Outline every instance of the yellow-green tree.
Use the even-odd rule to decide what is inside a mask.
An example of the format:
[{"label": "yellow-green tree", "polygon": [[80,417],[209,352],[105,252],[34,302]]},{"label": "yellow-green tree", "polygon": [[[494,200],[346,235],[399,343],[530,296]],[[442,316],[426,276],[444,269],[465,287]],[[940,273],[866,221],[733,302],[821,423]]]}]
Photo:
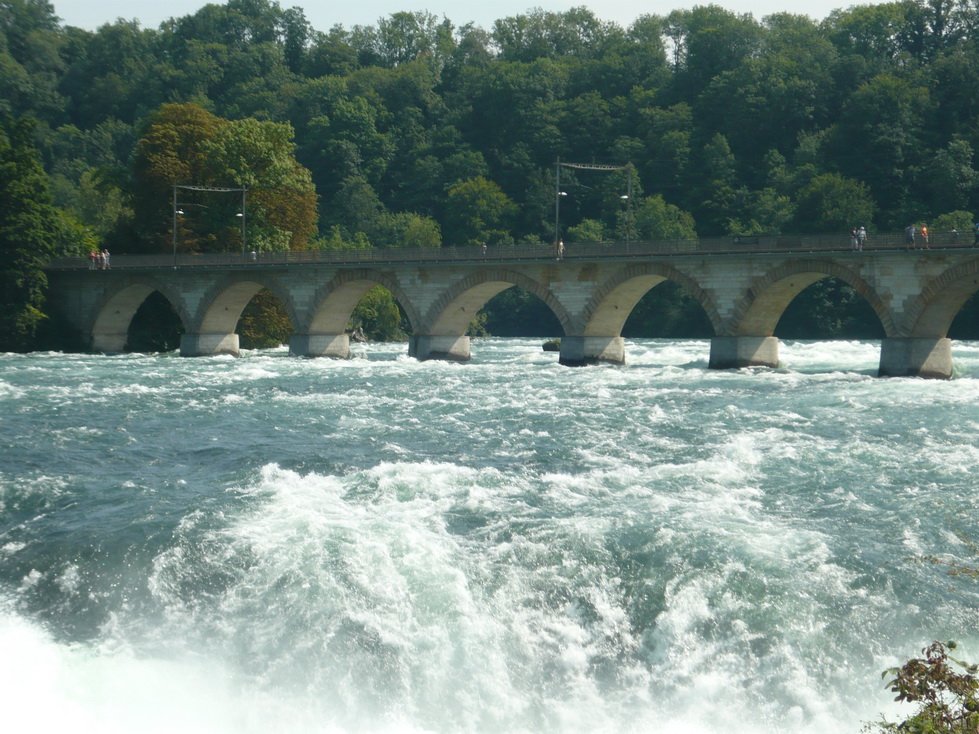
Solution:
[{"label": "yellow-green tree", "polygon": [[[304,250],[317,229],[316,194],[309,171],[296,161],[291,125],[249,119],[230,121],[216,116],[195,104],[166,104],[152,116],[136,148],[134,168],[134,208],[140,251],[167,251],[173,243],[173,186],[247,189],[245,212],[247,245],[250,250]],[[235,250],[241,246],[242,195],[236,192],[212,192],[178,188],[177,249],[194,252]]]}]

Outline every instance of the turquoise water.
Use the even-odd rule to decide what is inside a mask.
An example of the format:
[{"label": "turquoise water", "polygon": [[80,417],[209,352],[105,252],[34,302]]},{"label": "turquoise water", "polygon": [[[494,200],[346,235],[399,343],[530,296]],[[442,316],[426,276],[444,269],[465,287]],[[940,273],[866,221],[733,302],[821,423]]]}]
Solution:
[{"label": "turquoise water", "polygon": [[934,639],[959,639],[963,657],[979,660],[979,582],[947,573],[950,563],[978,563],[979,343],[955,343],[956,380],[875,379],[879,345],[867,342],[783,343],[781,370],[708,371],[706,341],[629,341],[627,367],[561,368],[536,340],[473,340],[473,361],[464,365],[410,360],[403,345],[369,345],[349,361],[292,359],[282,350],[248,352],[241,358],[180,359],[172,355],[0,355],[0,727],[7,731],[138,732],[857,732],[863,722],[899,713],[879,674]]}]

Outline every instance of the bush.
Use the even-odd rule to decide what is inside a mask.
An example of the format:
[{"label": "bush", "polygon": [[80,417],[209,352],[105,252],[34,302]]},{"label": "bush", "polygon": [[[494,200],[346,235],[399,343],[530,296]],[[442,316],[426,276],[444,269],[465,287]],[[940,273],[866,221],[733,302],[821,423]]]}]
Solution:
[{"label": "bush", "polygon": [[918,710],[904,722],[894,723],[885,720],[871,727],[865,727],[865,731],[900,732],[911,734],[976,734],[979,730],[979,666],[968,664],[949,656],[948,651],[956,648],[955,642],[942,643],[936,641],[923,650],[921,658],[913,658],[900,667],[886,670],[883,677],[894,677],[886,684],[896,695],[896,701],[918,704]]}]

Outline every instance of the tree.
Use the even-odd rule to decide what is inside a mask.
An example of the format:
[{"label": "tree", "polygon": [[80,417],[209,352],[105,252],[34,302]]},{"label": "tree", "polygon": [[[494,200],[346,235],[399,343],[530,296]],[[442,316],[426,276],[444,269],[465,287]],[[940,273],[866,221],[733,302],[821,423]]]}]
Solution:
[{"label": "tree", "polygon": [[69,100],[69,109],[73,121],[85,130],[111,118],[131,123],[148,110],[166,99],[163,80],[157,72],[155,47],[158,39],[157,32],[140,28],[138,21],[119,20],[102,26],[94,33],[88,33],[78,39],[78,47],[64,75],[61,86]]},{"label": "tree", "polygon": [[379,230],[375,235],[374,242],[377,246],[388,247],[421,248],[436,248],[441,246],[441,235],[438,223],[432,218],[409,212],[387,213],[381,218]]},{"label": "tree", "polygon": [[975,220],[972,213],[968,211],[959,210],[941,214],[934,219],[932,223],[932,229],[935,233],[946,232],[958,232],[959,241],[966,242],[970,241],[968,237],[973,228]]},{"label": "tree", "polygon": [[252,298],[243,311],[239,320],[237,331],[241,340],[240,347],[248,349],[276,347],[287,343],[294,330],[293,326],[281,303],[270,290],[263,289]]},{"label": "tree", "polygon": [[44,318],[43,307],[47,282],[43,267],[55,253],[58,235],[55,225],[58,215],[51,203],[47,177],[41,166],[39,155],[32,142],[33,123],[23,119],[15,122],[7,117],[0,117],[0,351],[25,351],[31,348],[39,327]]},{"label": "tree", "polygon": [[[216,185],[223,181],[249,189],[249,240],[253,248],[261,251],[279,249],[304,250],[317,228],[316,195],[310,172],[296,161],[292,127],[287,123],[266,122],[248,118],[229,122],[220,126],[205,146],[209,181]],[[224,208],[227,223],[234,222],[235,204]]]},{"label": "tree", "polygon": [[59,29],[53,6],[45,0],[4,0],[0,5],[0,111],[13,116],[29,115],[53,124],[61,121],[66,101],[58,88],[60,77],[64,70],[64,61],[61,55],[64,41]]},{"label": "tree", "polygon": [[867,187],[860,182],[835,174],[823,174],[814,178],[799,194],[795,225],[796,230],[802,232],[847,232],[854,226],[860,226],[873,221],[874,204]]},{"label": "tree", "polygon": [[910,734],[974,734],[979,728],[979,666],[969,664],[956,659],[948,653],[956,648],[955,642],[943,643],[935,641],[923,649],[921,658],[912,658],[900,667],[885,671],[885,677],[894,676],[886,684],[895,695],[897,701],[917,704],[917,711],[902,723],[895,723],[884,720],[874,728],[881,732],[906,732]]},{"label": "tree", "polygon": [[852,94],[842,110],[840,121],[834,132],[830,153],[838,162],[841,172],[868,185],[885,219],[883,224],[890,227],[903,226],[902,222],[913,216],[920,205],[918,193],[912,188],[914,170],[920,166],[923,149],[922,128],[925,111],[929,110],[928,89],[915,82],[892,74],[882,74],[863,84]]},{"label": "tree", "polygon": [[382,286],[376,286],[367,291],[351,315],[350,326],[352,330],[361,329],[366,336],[373,340],[380,341],[402,341],[405,337],[405,333],[402,327],[402,316],[399,308],[391,293]]},{"label": "tree", "polygon": [[445,221],[446,242],[451,245],[469,245],[504,242],[509,238],[509,222],[516,212],[516,207],[497,184],[483,177],[478,177],[456,183],[448,191],[449,209]]},{"label": "tree", "polygon": [[[146,131],[136,144],[133,172],[133,198],[136,228],[140,240],[134,246],[143,251],[164,251],[171,242],[172,188],[175,184],[203,184],[208,181],[206,144],[216,133],[222,120],[195,104],[171,104],[160,107],[150,118]],[[188,243],[185,237],[180,243]]]},{"label": "tree", "polygon": [[742,180],[752,188],[756,187],[764,173],[764,156],[768,150],[775,149],[787,153],[794,147],[800,133],[809,132],[829,122],[834,81],[833,73],[837,58],[836,50],[819,32],[817,26],[808,18],[782,13],[765,18],[768,28],[757,55],[747,57],[735,68],[716,76],[695,104],[698,118],[724,134],[738,159],[751,162]]},{"label": "tree", "polygon": [[672,12],[668,18],[669,34],[673,37],[676,48],[677,73],[674,78],[674,93],[681,99],[693,99],[706,89],[711,80],[723,73],[734,69],[746,58],[757,51],[763,31],[750,14],[738,15],[713,4]]},{"label": "tree", "polygon": [[694,219],[690,214],[673,205],[666,202],[662,196],[656,195],[643,199],[634,212],[635,222],[638,238],[646,240],[692,240],[697,238]]},{"label": "tree", "polygon": [[694,198],[692,208],[696,218],[706,233],[718,234],[727,232],[731,221],[736,213],[734,209],[737,186],[736,160],[724,135],[717,133],[703,146],[692,172],[692,179],[689,185]]},{"label": "tree", "polygon": [[928,200],[930,212],[936,212],[943,208],[960,209],[969,206],[979,180],[979,174],[973,167],[973,149],[967,140],[954,139],[944,148],[936,152],[932,160],[925,164],[918,176],[919,184]]},{"label": "tree", "polygon": [[599,243],[605,241],[605,236],[604,225],[600,221],[593,219],[584,219],[579,224],[569,227],[567,231],[567,238],[569,242],[592,243]]},{"label": "tree", "polygon": [[[150,119],[146,131],[137,144],[134,166],[134,206],[142,250],[151,251],[168,250],[172,243],[173,185],[248,189],[246,220],[249,243],[255,250],[305,249],[317,226],[316,196],[309,171],[295,161],[292,127],[286,123],[265,122],[252,119],[226,121],[193,104],[163,105]],[[179,221],[178,243],[181,250],[202,251],[225,250],[241,247],[239,219],[241,199],[228,193],[191,192],[180,189],[178,199],[184,213]]]}]

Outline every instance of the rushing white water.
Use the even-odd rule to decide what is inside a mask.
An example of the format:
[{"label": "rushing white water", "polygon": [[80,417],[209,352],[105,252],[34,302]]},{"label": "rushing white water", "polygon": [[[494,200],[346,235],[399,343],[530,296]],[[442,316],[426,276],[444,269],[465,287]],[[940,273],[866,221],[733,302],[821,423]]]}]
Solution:
[{"label": "rushing white water", "polygon": [[956,380],[876,379],[877,343],[783,343],[781,370],[708,371],[703,341],[630,341],[627,367],[562,368],[535,340],[474,340],[472,362],[463,365],[410,360],[402,345],[370,345],[350,361],[292,359],[282,350],[251,352],[240,358],[179,359],[172,355],[0,355],[0,729],[5,731],[142,732],[857,732],[863,722],[900,714],[879,674],[935,639],[957,639],[964,657],[979,660],[979,581],[949,572],[956,564],[978,565],[979,343],[955,343]]}]

